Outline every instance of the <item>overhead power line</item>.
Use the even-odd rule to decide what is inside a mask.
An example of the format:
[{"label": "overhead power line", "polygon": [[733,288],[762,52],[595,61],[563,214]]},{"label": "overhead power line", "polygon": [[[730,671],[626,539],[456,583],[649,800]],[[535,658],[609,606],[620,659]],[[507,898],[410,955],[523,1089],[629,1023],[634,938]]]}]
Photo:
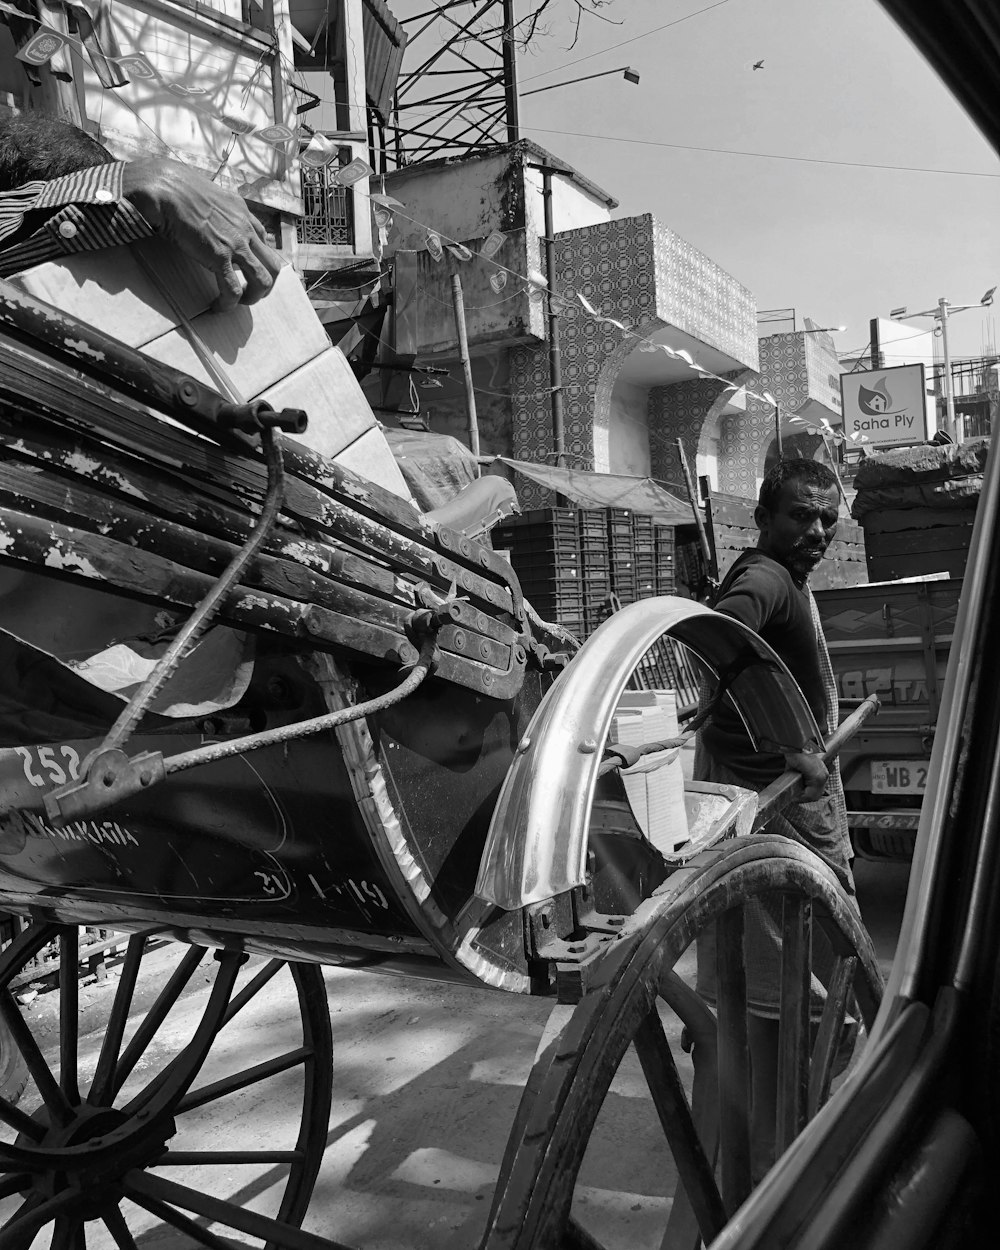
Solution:
[{"label": "overhead power line", "polygon": [[716,0],[716,2],[694,12],[683,16],[672,21],[617,43],[605,46],[598,51],[563,63],[547,71],[541,71],[537,74],[520,78],[520,82],[527,82],[547,75],[605,54],[618,48],[631,44],[667,29],[680,24],[709,11],[730,3],[730,0]]},{"label": "overhead power line", "polygon": [[957,170],[819,158],[814,158],[776,153],[767,153],[665,142],[619,135],[615,136],[547,129],[522,122],[518,125],[522,131],[588,139],[617,143],[626,143],[678,150],[749,157],[759,159],[779,160],[833,166],[903,172],[915,172],[933,174],[994,179],[1000,178],[1000,172],[992,173],[981,171]]}]

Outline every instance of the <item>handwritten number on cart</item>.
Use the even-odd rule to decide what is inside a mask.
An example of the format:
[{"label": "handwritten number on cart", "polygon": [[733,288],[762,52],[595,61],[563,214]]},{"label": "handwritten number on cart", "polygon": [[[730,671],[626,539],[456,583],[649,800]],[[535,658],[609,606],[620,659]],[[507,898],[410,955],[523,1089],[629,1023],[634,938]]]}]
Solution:
[{"label": "handwritten number on cart", "polygon": [[359,883],[349,878],[341,882],[328,883],[324,888],[311,873],[307,875],[318,896],[324,899],[331,893],[341,896],[345,894],[363,909],[369,902],[384,910],[390,910],[390,905],[384,893],[377,884],[362,879]]},{"label": "handwritten number on cart", "polygon": [[60,785],[71,779],[75,780],[79,777],[80,760],[78,752],[70,746],[63,745],[58,747],[14,748],[17,754],[21,756],[25,778],[33,787],[44,788],[51,784]]},{"label": "handwritten number on cart", "polygon": [[287,896],[288,891],[282,879],[276,874],[259,870],[255,870],[254,875],[260,879],[262,891],[271,898],[277,895]]}]

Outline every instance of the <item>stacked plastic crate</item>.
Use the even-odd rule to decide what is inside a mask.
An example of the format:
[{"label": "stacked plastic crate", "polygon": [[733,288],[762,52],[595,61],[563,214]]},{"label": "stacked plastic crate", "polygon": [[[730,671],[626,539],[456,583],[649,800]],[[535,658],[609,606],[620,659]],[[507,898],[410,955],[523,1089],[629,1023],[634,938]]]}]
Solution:
[{"label": "stacked plastic crate", "polygon": [[495,528],[492,533],[494,548],[507,552],[526,597],[542,618],[559,623],[581,638],[588,637],[612,612],[613,595],[621,607],[642,598],[674,592],[674,528],[656,524],[651,516],[617,508],[586,509],[552,508],[530,511]]},{"label": "stacked plastic crate", "polygon": [[659,595],[673,595],[676,591],[675,558],[676,560],[674,527],[660,524],[654,524],[654,551],[655,555],[654,576],[654,594]]},{"label": "stacked plastic crate", "polygon": [[633,512],[632,517],[634,564],[637,588],[637,598],[642,599],[652,597],[657,593],[656,587],[655,524],[651,515]]},{"label": "stacked plastic crate", "polygon": [[579,540],[579,511],[571,508],[551,508],[530,511],[493,530],[494,549],[507,551],[526,598],[543,619],[557,622],[578,636],[586,634],[585,607],[585,590]]},{"label": "stacked plastic crate", "polygon": [[612,592],[622,606],[635,602],[638,596],[638,584],[634,559],[634,536],[631,510],[608,508],[606,512],[607,542]]},{"label": "stacked plastic crate", "polygon": [[581,509],[578,513],[580,564],[584,588],[584,632],[588,637],[610,613],[611,579],[606,517],[603,509]]}]

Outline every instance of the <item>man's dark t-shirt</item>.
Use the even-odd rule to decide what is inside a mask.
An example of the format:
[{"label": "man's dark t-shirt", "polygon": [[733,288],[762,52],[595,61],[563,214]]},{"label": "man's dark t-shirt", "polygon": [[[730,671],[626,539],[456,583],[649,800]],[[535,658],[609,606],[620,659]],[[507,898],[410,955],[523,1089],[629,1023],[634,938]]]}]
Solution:
[{"label": "man's dark t-shirt", "polygon": [[[759,551],[751,549],[738,558],[723,581],[715,609],[738,620],[758,633],[785,663],[801,689],[821,731],[827,726],[827,704],[819,661],[817,639],[807,590],[796,585],[789,571],[779,562]],[[702,745],[717,761],[753,782],[766,784],[786,770],[782,754],[759,754],[754,748],[738,714],[727,699],[713,714],[712,719],[701,730]]]}]

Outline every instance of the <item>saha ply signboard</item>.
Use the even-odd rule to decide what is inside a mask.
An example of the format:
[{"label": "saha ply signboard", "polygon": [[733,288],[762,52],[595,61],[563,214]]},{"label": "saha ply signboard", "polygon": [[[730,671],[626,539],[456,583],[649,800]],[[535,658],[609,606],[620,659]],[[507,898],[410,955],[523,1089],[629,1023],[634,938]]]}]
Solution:
[{"label": "saha ply signboard", "polygon": [[894,446],[919,443],[927,440],[927,402],[924,367],[921,363],[885,369],[842,374],[840,379],[845,434],[856,444],[867,443]]}]

